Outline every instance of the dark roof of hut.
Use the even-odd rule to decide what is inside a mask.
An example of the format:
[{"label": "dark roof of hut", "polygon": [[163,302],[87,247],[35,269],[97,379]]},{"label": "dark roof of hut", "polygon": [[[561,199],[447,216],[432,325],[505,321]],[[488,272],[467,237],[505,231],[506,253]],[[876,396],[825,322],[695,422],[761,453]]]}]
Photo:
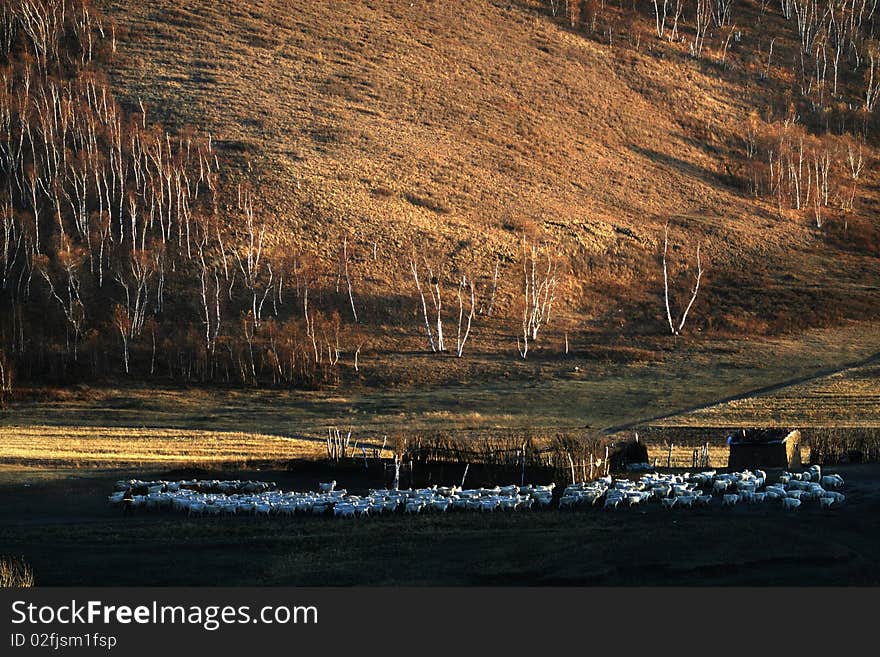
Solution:
[{"label": "dark roof of hut", "polygon": [[728,435],[727,442],[732,445],[739,444],[776,444],[784,442],[787,436],[791,433],[791,429],[771,428],[750,428],[735,431]]}]

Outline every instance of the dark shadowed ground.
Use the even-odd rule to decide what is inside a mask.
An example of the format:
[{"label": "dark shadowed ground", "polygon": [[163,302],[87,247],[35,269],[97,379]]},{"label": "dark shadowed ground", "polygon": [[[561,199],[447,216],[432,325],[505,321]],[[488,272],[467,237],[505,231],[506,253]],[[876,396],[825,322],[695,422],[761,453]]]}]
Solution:
[{"label": "dark shadowed ground", "polygon": [[[776,505],[665,511],[655,506],[640,510],[605,511],[598,509],[482,514],[459,513],[346,520],[320,517],[188,519],[168,512],[124,517],[105,503],[116,479],[133,473],[112,471],[0,470],[0,553],[22,555],[33,565],[38,585],[691,585],[880,585],[880,465],[851,465],[834,468],[845,476],[847,501],[841,509],[822,511],[812,505],[788,514]],[[275,480],[284,488],[313,487],[319,477],[316,472],[227,472],[229,476]],[[137,473],[146,476],[183,473]]]}]

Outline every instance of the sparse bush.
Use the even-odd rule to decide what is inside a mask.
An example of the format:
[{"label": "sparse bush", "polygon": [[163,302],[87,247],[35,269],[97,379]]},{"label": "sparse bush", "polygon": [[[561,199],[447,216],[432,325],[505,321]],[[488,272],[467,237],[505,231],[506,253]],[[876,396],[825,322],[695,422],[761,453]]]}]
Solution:
[{"label": "sparse bush", "polygon": [[34,586],[34,575],[32,569],[23,558],[5,556],[0,558],[0,588],[28,588]]}]

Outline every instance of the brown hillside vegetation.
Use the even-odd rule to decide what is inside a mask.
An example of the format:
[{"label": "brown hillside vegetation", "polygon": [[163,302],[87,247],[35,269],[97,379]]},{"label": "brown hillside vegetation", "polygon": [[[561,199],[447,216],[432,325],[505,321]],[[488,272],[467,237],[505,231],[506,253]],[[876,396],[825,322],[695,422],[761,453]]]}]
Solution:
[{"label": "brown hillside vegetation", "polygon": [[[663,35],[650,4],[629,7],[569,2],[285,2],[134,3],[75,0],[10,0],[0,3],[0,208],[4,227],[0,252],[0,401],[9,396],[15,380],[64,382],[116,378],[309,387],[352,381],[443,381],[409,356],[437,351],[483,358],[435,369],[501,374],[509,361],[568,355],[572,341],[591,360],[649,361],[678,344],[669,332],[729,339],[876,320],[880,288],[875,105],[880,93],[880,50],[871,38],[875,17],[852,12],[852,0],[829,0],[823,18],[798,34],[799,0],[771,8],[748,1],[698,0]],[[358,369],[358,355],[369,356],[370,369]],[[663,304],[668,263],[670,300]]]},{"label": "brown hillside vegetation", "polygon": [[[678,239],[703,240],[717,296],[742,286],[785,285],[794,303],[802,300],[798,286],[820,282],[834,286],[878,282],[866,258],[826,244],[807,213],[778,212],[773,202],[753,199],[736,172],[743,171],[745,127],[751,111],[782,117],[789,62],[777,54],[780,70],[763,84],[752,69],[751,59],[776,35],[775,53],[784,53],[797,36],[795,27],[771,8],[758,26],[759,7],[750,2],[735,3],[735,20],[745,34],[727,57],[727,71],[717,65],[722,29],[707,41],[707,53],[701,61],[687,56],[682,46],[650,38],[647,13],[636,20],[640,44],[625,32],[609,46],[602,35],[569,28],[551,16],[546,2],[402,2],[377,0],[370,2],[270,2],[153,3],[115,2],[111,13],[128,34],[120,37],[121,60],[112,72],[116,87],[125,97],[142,99],[171,124],[197,126],[221,140],[228,152],[249,154],[277,242],[311,247],[332,258],[342,234],[351,233],[364,260],[377,240],[379,259],[363,266],[379,282],[403,276],[396,257],[414,239],[426,239],[464,263],[475,258],[487,268],[497,253],[514,259],[521,231],[548,234],[573,256],[590,257],[635,298],[645,294],[642,276],[656,277],[652,263],[664,221],[686,226]],[[733,298],[731,308],[758,310],[750,299]],[[587,298],[573,302],[598,311],[604,304]],[[862,295],[846,290],[843,300]],[[707,308],[694,310],[706,321]]]}]

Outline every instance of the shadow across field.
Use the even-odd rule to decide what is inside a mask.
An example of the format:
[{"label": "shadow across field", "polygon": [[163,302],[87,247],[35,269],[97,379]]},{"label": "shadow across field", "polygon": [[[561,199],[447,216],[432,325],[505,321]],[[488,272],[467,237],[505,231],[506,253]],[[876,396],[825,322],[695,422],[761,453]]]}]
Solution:
[{"label": "shadow across field", "polygon": [[[880,585],[880,558],[875,547],[880,534],[880,496],[877,489],[878,466],[853,466],[841,470],[848,481],[846,506],[836,510],[803,509],[791,515],[774,506],[668,511],[655,507],[607,512],[594,508],[489,514],[459,513],[346,520],[325,517],[188,519],[168,513],[123,517],[105,504],[105,496],[119,472],[54,478],[45,474],[0,476],[0,493],[7,502],[0,514],[4,530],[3,551],[24,555],[36,571],[37,585],[320,585]],[[251,474],[267,480],[292,474],[264,472]]]},{"label": "shadow across field", "polygon": [[[873,324],[853,323],[842,327],[760,340],[670,340],[669,349],[650,361],[616,362],[587,362],[575,356],[565,360],[530,363],[530,379],[500,375],[490,380],[468,380],[436,386],[354,387],[344,390],[302,391],[287,389],[258,389],[127,386],[57,390],[33,400],[17,402],[0,419],[0,447],[4,432],[15,426],[116,427],[243,432],[323,440],[329,427],[351,428],[355,438],[372,440],[435,430],[467,432],[502,428],[535,430],[583,427],[619,429],[727,399],[748,396],[875,358],[880,344],[880,336]],[[437,367],[433,355],[407,356],[413,367]],[[473,355],[474,362],[485,363],[488,356]],[[513,361],[509,368],[512,373],[520,364]],[[854,424],[866,418],[852,417]]]}]

